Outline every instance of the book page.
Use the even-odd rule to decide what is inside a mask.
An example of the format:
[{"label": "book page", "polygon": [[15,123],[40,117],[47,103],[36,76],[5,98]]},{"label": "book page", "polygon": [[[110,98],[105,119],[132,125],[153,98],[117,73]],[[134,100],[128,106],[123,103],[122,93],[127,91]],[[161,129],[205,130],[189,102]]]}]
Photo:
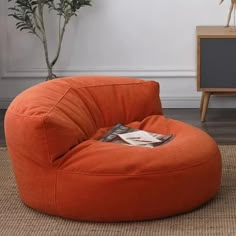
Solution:
[{"label": "book page", "polygon": [[132,145],[139,146],[144,146],[149,144],[158,143],[162,142],[162,141],[154,137],[147,132],[140,130],[141,131],[136,131],[122,134],[118,134],[118,136],[126,142]]},{"label": "book page", "polygon": [[127,126],[120,124],[122,123],[118,123],[114,126],[99,139],[100,141],[126,145],[136,146],[149,147],[151,148],[156,147],[165,143],[169,142],[174,136],[173,134],[167,135],[149,132],[147,131],[141,130]]}]

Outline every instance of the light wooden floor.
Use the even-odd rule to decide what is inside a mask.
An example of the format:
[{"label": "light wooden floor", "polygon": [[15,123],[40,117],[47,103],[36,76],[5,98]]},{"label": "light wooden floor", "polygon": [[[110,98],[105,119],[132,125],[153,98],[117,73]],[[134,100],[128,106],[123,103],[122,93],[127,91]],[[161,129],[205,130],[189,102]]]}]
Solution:
[{"label": "light wooden floor", "polygon": [[[208,109],[205,123],[200,123],[200,114],[199,109],[181,109],[164,109],[165,116],[171,118],[183,121],[199,128],[205,131],[215,139],[218,144],[236,144],[236,109]],[[6,146],[5,140],[4,131],[4,120],[5,110],[0,110],[0,146]]]}]

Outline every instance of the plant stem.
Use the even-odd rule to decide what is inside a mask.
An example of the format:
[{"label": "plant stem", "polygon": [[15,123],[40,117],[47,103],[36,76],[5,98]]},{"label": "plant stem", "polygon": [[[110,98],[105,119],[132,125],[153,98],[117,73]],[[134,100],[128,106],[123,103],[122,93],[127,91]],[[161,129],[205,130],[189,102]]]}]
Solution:
[{"label": "plant stem", "polygon": [[48,79],[54,78],[54,76],[52,72],[52,67],[50,61],[49,62],[48,47],[46,33],[45,29],[44,22],[43,10],[44,4],[42,4],[41,0],[38,0],[38,4],[39,18],[41,24],[41,28],[42,36],[43,37],[42,40],[44,48],[45,57],[48,70],[48,75],[47,80],[50,80]]},{"label": "plant stem", "polygon": [[[40,31],[42,34],[42,40],[44,48],[46,62],[48,70],[48,76],[46,80],[50,80],[51,79],[56,78],[56,76],[52,71],[53,67],[56,63],[59,57],[61,49],[63,39],[65,31],[66,26],[69,20],[70,19],[65,19],[62,28],[61,27],[61,18],[60,16],[59,23],[59,40],[56,55],[52,61],[51,63],[49,59],[48,46],[44,22],[43,11],[43,5],[40,0],[38,0],[39,18],[41,25],[41,29],[39,26]],[[38,28],[39,24],[37,27]]]},{"label": "plant stem", "polygon": [[45,81],[50,80],[57,77],[53,72],[52,67],[48,67],[48,75],[46,79],[47,80]]},{"label": "plant stem", "polygon": [[[35,24],[37,30],[42,34],[42,31],[37,18],[38,18],[37,14],[34,12],[32,12],[33,17]],[[35,31],[36,36],[40,39],[41,42],[43,42],[43,40],[39,34]]]},{"label": "plant stem", "polygon": [[67,24],[65,20],[59,36],[59,39],[57,51],[55,58],[52,60],[51,65],[53,67],[57,61],[60,54],[62,42],[65,31],[66,24]]}]

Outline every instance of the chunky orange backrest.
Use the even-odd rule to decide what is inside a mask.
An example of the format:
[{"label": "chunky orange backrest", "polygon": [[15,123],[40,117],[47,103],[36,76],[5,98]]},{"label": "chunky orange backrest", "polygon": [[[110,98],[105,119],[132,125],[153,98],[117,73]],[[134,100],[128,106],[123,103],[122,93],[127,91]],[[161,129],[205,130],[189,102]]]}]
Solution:
[{"label": "chunky orange backrest", "polygon": [[87,76],[83,77],[74,77],[58,79],[39,84],[28,89],[16,97],[9,107],[6,114],[5,121],[5,128],[7,143],[10,152],[18,153],[21,159],[21,153],[43,165],[47,165],[56,159],[62,156],[73,147],[88,139],[100,128],[112,126],[119,122],[126,124],[135,121],[139,121],[150,115],[158,114],[162,115],[162,110],[159,95],[159,83],[152,81],[147,81],[131,78],[115,77],[93,76]]}]

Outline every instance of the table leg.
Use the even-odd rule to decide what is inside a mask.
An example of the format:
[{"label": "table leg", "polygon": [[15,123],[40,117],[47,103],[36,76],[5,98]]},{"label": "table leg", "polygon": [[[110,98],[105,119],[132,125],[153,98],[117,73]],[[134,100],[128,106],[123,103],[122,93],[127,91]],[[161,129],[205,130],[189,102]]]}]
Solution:
[{"label": "table leg", "polygon": [[203,105],[204,96],[204,92],[202,92],[200,104],[200,113],[202,113]]},{"label": "table leg", "polygon": [[203,92],[202,96],[201,107],[202,105],[201,112],[201,122],[204,122],[205,120],[206,114],[208,107],[210,97],[211,93],[209,92]]}]

